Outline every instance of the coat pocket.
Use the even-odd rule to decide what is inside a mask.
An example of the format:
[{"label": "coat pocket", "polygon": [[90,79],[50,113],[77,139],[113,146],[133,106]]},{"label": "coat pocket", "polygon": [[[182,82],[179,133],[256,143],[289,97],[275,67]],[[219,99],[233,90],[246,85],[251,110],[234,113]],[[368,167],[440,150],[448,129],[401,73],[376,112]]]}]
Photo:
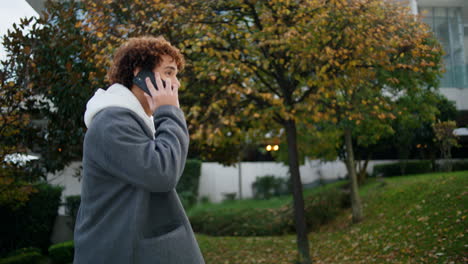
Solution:
[{"label": "coat pocket", "polygon": [[198,263],[197,253],[198,245],[194,245],[184,225],[182,225],[165,234],[150,238],[140,240],[137,244],[135,255],[136,261],[137,264],[185,264]]}]

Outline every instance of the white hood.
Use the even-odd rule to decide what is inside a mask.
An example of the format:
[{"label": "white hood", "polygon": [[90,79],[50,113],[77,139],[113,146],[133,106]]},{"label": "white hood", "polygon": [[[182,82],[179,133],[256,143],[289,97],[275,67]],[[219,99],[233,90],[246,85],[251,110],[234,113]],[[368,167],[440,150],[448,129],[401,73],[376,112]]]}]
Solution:
[{"label": "white hood", "polygon": [[97,113],[105,108],[110,107],[121,107],[126,108],[132,111],[144,120],[145,124],[149,127],[152,132],[153,139],[154,139],[155,129],[153,118],[153,116],[148,116],[145,112],[142,106],[139,101],[135,96],[129,89],[122,85],[117,83],[110,86],[107,90],[99,89],[95,92],[94,96],[88,101],[84,117],[84,121],[88,129],[91,124],[94,117]]}]

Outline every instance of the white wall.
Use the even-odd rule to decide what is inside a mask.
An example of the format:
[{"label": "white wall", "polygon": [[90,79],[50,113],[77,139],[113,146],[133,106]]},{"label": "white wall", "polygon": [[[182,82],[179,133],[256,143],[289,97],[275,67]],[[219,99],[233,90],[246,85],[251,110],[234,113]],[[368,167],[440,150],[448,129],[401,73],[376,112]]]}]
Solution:
[{"label": "white wall", "polygon": [[[224,193],[236,193],[239,198],[239,170],[237,165],[228,167],[212,162],[206,162],[202,164],[202,169],[199,187],[199,198],[205,196],[209,198],[211,202],[221,202],[224,198]],[[280,177],[288,177],[288,167],[280,163],[272,162],[244,162],[241,164],[242,186],[242,198],[251,198],[253,195],[251,184],[255,181],[256,177],[268,175],[274,175]],[[347,175],[345,164],[341,161],[325,162],[321,162],[318,160],[306,160],[305,164],[300,166],[301,182],[304,184],[310,184],[320,179],[327,180],[333,180],[343,178]],[[367,170],[371,174],[374,165],[394,162],[389,160],[387,161],[370,161]]]},{"label": "white wall", "polygon": [[[74,176],[77,172],[81,173],[80,169],[82,162],[77,161],[73,162],[63,170],[55,174],[47,174],[47,180],[50,184],[59,185],[65,187],[62,193],[62,203],[65,203],[65,196],[77,195],[81,194],[81,183],[79,180],[79,178]],[[65,215],[65,206],[60,206],[59,210],[59,214]]]}]

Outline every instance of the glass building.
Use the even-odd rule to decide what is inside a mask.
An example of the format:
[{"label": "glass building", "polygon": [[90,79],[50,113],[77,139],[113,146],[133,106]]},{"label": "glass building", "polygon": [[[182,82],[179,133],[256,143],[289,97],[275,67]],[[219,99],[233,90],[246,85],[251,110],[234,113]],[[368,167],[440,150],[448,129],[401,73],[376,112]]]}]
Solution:
[{"label": "glass building", "polygon": [[443,47],[445,53],[443,59],[446,71],[441,80],[439,92],[455,103],[459,114],[457,119],[458,131],[462,130],[465,132],[457,135],[461,136],[460,141],[464,150],[468,149],[468,135],[466,128],[468,128],[468,0],[409,0],[408,4],[410,5],[414,13],[422,15],[422,20],[430,26]]},{"label": "glass building", "polygon": [[445,51],[444,60],[446,71],[441,81],[441,87],[456,88],[468,88],[468,19],[462,15],[466,12],[462,6],[449,6],[445,7],[437,6],[424,6],[424,1],[420,0],[421,4],[418,8],[418,13],[424,15],[423,21],[429,25],[430,25]]}]

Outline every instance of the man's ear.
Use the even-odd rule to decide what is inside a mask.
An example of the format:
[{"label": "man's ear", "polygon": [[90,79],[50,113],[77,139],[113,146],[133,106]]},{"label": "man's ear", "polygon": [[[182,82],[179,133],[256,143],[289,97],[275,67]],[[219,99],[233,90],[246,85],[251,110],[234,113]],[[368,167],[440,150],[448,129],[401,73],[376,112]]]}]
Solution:
[{"label": "man's ear", "polygon": [[141,70],[141,67],[136,67],[134,71],[133,72],[135,77]]}]

